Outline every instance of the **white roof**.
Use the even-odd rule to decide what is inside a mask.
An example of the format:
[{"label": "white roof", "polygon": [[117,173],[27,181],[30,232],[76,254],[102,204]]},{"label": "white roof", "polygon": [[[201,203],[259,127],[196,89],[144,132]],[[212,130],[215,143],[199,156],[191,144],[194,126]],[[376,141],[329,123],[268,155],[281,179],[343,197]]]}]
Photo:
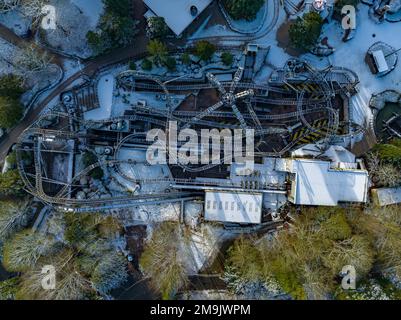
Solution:
[{"label": "white roof", "polygon": [[240,193],[216,192],[206,191],[205,206],[205,220],[211,221],[257,224],[261,223],[262,215],[262,194]]},{"label": "white roof", "polygon": [[[213,0],[144,0],[144,2],[148,7],[151,10],[158,16],[164,18],[166,23],[173,32],[178,36],[182,34],[183,32],[196,18]],[[198,13],[195,17],[191,13],[191,7],[194,6],[198,9]]]},{"label": "white roof", "polygon": [[331,163],[326,161],[304,160],[293,160],[293,172],[296,173],[295,182],[295,194],[292,195],[294,199],[293,202],[300,205],[312,205],[335,206],[340,202],[353,202],[364,203],[367,201],[368,181],[368,173],[364,170],[339,170],[331,169]]},{"label": "white roof", "polygon": [[373,57],[379,73],[388,71],[389,69],[388,65],[383,52],[382,50],[377,50],[372,52]]},{"label": "white roof", "polygon": [[100,108],[94,109],[90,111],[84,113],[84,120],[92,120],[96,121],[100,120],[109,119],[112,113],[113,99],[113,94],[115,82],[114,75],[108,74],[101,77],[97,85],[97,91],[99,100]]},{"label": "white roof", "polygon": [[384,206],[389,205],[401,203],[401,187],[397,188],[388,188],[376,189],[375,191],[377,195],[380,206]]},{"label": "white roof", "polygon": [[346,149],[342,146],[338,146],[336,145],[330,146],[327,150],[323,152],[319,146],[315,144],[308,144],[292,152],[292,157],[303,157],[310,156],[319,158],[325,160],[327,160],[322,158],[324,157],[330,159],[332,163],[332,166],[340,168],[356,169],[357,167],[356,159],[355,155]]}]

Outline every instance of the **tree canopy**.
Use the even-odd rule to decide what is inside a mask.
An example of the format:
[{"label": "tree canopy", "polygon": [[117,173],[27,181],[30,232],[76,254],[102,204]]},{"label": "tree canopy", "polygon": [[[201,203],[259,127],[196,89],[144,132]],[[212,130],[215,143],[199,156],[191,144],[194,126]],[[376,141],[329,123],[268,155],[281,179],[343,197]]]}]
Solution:
[{"label": "tree canopy", "polygon": [[0,127],[5,128],[10,128],[16,125],[22,117],[23,114],[22,107],[19,101],[10,97],[4,96],[0,96]]},{"label": "tree canopy", "polygon": [[[127,262],[123,255],[117,251],[114,242],[121,227],[115,219],[109,216],[96,213],[78,215],[64,215],[56,222],[62,224],[61,230],[66,230],[65,234],[61,233],[57,238],[53,234],[49,234],[39,231],[24,230],[15,234],[5,242],[3,251],[4,265],[8,271],[22,272],[21,276],[17,278],[11,289],[9,285],[4,288],[4,294],[10,294],[11,298],[20,299],[59,300],[95,299],[108,294],[113,289],[124,283],[127,278]],[[47,265],[53,265],[56,271],[56,290],[43,290],[41,285],[43,277],[42,268]],[[0,285],[0,297],[3,291]]]},{"label": "tree canopy", "polygon": [[374,148],[373,150],[377,152],[380,158],[384,161],[388,163],[401,165],[401,139],[394,139],[388,143],[382,144],[377,144]]},{"label": "tree canopy", "polygon": [[294,24],[291,25],[289,29],[289,35],[292,46],[303,51],[307,51],[313,48],[317,41],[320,35],[323,21],[319,14],[315,12],[310,12],[305,14],[304,14],[302,18],[297,18]]},{"label": "tree canopy", "polygon": [[19,76],[12,74],[6,74],[8,75],[1,76],[0,79],[0,96],[5,96],[9,97],[13,99],[19,99],[24,92],[25,91],[22,85],[23,83],[23,79]]},{"label": "tree canopy", "polygon": [[265,282],[274,279],[280,286],[283,291],[289,294],[295,299],[323,299],[336,297],[341,291],[339,280],[339,274],[344,266],[351,265],[355,267],[357,274],[357,283],[368,278],[374,265],[376,271],[383,271],[392,270],[401,276],[401,270],[399,263],[401,256],[400,246],[401,240],[401,219],[399,215],[399,207],[372,209],[369,213],[358,209],[322,208],[303,208],[301,216],[297,218],[291,231],[281,231],[272,239],[241,238],[232,245],[228,252],[227,267],[230,271],[234,270],[245,281],[260,281]]},{"label": "tree canopy", "polygon": [[180,259],[179,252],[180,241],[181,241],[179,226],[173,223],[168,222],[160,225],[154,230],[152,238],[147,244],[140,260],[140,265],[151,279],[151,283],[155,289],[161,293],[164,299],[170,299],[176,292],[176,291],[186,284],[187,280],[187,275],[184,269],[183,261]]},{"label": "tree canopy", "polygon": [[20,196],[24,194],[23,190],[24,186],[24,184],[22,180],[18,171],[19,170],[10,170],[1,175],[0,173],[0,196]]},{"label": "tree canopy", "polygon": [[166,60],[168,56],[168,50],[166,46],[159,40],[155,39],[150,41],[147,47],[149,54],[150,55],[152,59],[154,64],[159,65],[165,64]]},{"label": "tree canopy", "polygon": [[162,39],[169,34],[170,30],[165,22],[165,19],[162,17],[149,17],[147,21],[147,34],[149,38],[153,39],[157,38],[158,39]]},{"label": "tree canopy", "polygon": [[263,5],[265,1],[263,0],[224,0],[224,5],[231,17],[236,20],[244,19],[250,21],[254,20],[257,14]]},{"label": "tree canopy", "polygon": [[103,0],[105,7],[105,12],[101,17],[96,31],[90,31],[87,35],[87,41],[96,54],[102,54],[116,48],[124,47],[130,44],[132,44],[135,39],[134,37],[137,32],[137,27],[138,22],[131,17],[132,7],[132,2],[128,0]]},{"label": "tree canopy", "polygon": [[206,61],[210,60],[215,52],[216,52],[216,46],[211,43],[207,41],[204,40],[198,41],[195,46],[195,55],[199,57],[201,60]]}]

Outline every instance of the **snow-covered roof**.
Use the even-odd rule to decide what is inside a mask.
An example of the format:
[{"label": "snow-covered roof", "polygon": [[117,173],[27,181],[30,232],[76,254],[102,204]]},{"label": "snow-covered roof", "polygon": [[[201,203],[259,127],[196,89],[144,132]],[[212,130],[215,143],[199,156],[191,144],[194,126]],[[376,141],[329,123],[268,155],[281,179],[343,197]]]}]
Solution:
[{"label": "snow-covered roof", "polygon": [[379,73],[385,72],[389,70],[389,68],[383,52],[382,50],[377,50],[372,52],[372,55],[374,59],[376,67],[377,67]]},{"label": "snow-covered roof", "polygon": [[205,220],[211,221],[257,224],[261,223],[262,215],[262,194],[242,193],[232,192],[213,192],[209,191],[206,192],[205,207]]},{"label": "snow-covered roof", "polygon": [[[177,36],[181,35],[186,28],[201,14],[213,0],[148,0],[144,0],[144,2],[150,10],[151,10],[158,16],[164,18],[166,23],[169,27]],[[190,9],[194,6],[197,10],[197,12],[194,16]]]},{"label": "snow-covered roof", "polygon": [[97,85],[97,92],[99,100],[100,108],[94,109],[90,111],[84,113],[85,120],[92,120],[97,121],[111,118],[113,102],[113,95],[115,82],[114,75],[108,74],[101,77]]},{"label": "snow-covered roof", "polygon": [[318,158],[325,160],[327,160],[322,158],[327,158],[331,160],[332,166],[340,168],[351,168],[356,169],[357,167],[356,159],[355,155],[346,149],[342,146],[338,146],[336,145],[330,146],[327,150],[323,151],[318,145],[314,144],[308,144],[292,152],[292,157],[303,157],[310,156]]},{"label": "snow-covered roof", "polygon": [[383,188],[379,189],[373,190],[376,195],[380,206],[384,206],[391,205],[399,203],[401,203],[401,188]]},{"label": "snow-covered roof", "polygon": [[366,170],[340,170],[331,168],[331,163],[326,161],[306,160],[293,160],[293,166],[292,170],[296,177],[293,180],[294,185],[291,197],[294,203],[300,205],[310,205],[335,206],[340,202],[351,202],[364,203],[367,201],[368,183],[368,174]]}]

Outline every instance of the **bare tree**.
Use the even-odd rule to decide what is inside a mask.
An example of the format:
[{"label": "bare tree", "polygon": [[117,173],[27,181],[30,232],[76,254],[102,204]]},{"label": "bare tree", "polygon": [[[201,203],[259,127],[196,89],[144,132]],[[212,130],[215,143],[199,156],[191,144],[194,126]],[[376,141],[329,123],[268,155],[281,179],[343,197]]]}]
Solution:
[{"label": "bare tree", "polygon": [[179,254],[179,248],[181,240],[181,233],[178,225],[173,223],[163,223],[155,230],[151,239],[148,243],[141,258],[140,263],[145,272],[151,279],[151,283],[155,289],[162,293],[163,297],[167,299],[188,282],[187,274],[184,267],[184,263]]},{"label": "bare tree", "polygon": [[25,230],[18,233],[4,244],[3,257],[3,262],[7,270],[14,272],[26,271],[33,267],[41,257],[51,253],[54,249],[55,242],[54,238],[45,235],[40,233],[34,233],[29,230]]},{"label": "bare tree", "polygon": [[373,182],[379,186],[388,187],[395,187],[401,185],[401,171],[392,164],[382,162],[378,153],[369,153],[367,156],[367,161],[368,167],[372,176]]},{"label": "bare tree", "polygon": [[37,49],[34,45],[30,45],[21,50],[19,54],[15,58],[15,62],[16,66],[20,68],[22,72],[26,74],[38,72],[42,71],[48,68],[51,63],[51,59],[48,54],[44,51],[42,52]]},{"label": "bare tree", "polygon": [[310,300],[326,300],[330,297],[331,285],[332,279],[324,271],[320,269],[311,269],[309,265],[303,265],[303,276],[302,274],[303,281],[303,286],[309,301]]},{"label": "bare tree", "polygon": [[11,11],[15,9],[20,5],[21,1],[22,0],[0,0],[0,13],[6,13]]},{"label": "bare tree", "polygon": [[352,236],[354,237],[338,242],[334,242],[333,245],[322,258],[325,266],[331,271],[333,275],[339,274],[339,273],[345,265],[351,265],[355,267],[358,277],[361,278],[368,274],[372,267],[374,260],[374,252],[371,247],[369,241],[365,238],[361,236]]},{"label": "bare tree", "polygon": [[[91,291],[90,283],[81,273],[75,259],[77,254],[72,250],[68,249],[64,249],[56,255],[47,258],[29,271],[24,274],[22,278],[21,288],[18,293],[19,298],[26,299],[55,300],[76,300],[83,299],[88,292]],[[43,265],[53,265],[57,273],[55,290],[44,290],[42,286],[43,277],[42,270]]]},{"label": "bare tree", "polygon": [[0,201],[0,242],[5,241],[8,237],[26,227],[32,217],[33,211],[28,208],[28,201],[23,201],[19,203],[12,201]]},{"label": "bare tree", "polygon": [[127,263],[125,258],[120,254],[115,251],[109,251],[108,254],[104,255],[92,274],[91,279],[93,288],[97,291],[102,294],[107,294],[111,290],[118,287],[126,281],[128,276],[127,273]]},{"label": "bare tree", "polygon": [[50,2],[47,0],[20,0],[21,8],[22,13],[27,17],[31,18],[33,24],[37,24],[39,21],[44,15],[43,10],[44,6],[48,4]]}]

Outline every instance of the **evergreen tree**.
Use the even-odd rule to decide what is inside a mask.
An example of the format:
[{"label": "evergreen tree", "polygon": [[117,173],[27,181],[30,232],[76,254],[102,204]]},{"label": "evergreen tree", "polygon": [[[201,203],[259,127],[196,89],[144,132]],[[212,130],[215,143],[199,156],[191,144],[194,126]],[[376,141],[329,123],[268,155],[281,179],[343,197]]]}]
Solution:
[{"label": "evergreen tree", "polygon": [[[98,162],[98,158],[97,157],[94,153],[90,152],[87,152],[83,154],[82,159],[83,164],[87,167],[88,167]],[[104,174],[103,170],[99,167],[97,167],[91,171],[89,175],[93,178],[98,180],[102,178],[103,178]]]},{"label": "evergreen tree", "polygon": [[224,5],[231,17],[236,20],[245,19],[251,21],[255,19],[257,14],[263,5],[265,1],[263,0],[224,0]]},{"label": "evergreen tree", "polygon": [[129,17],[132,11],[132,5],[133,5],[131,0],[103,0],[105,11],[117,16],[125,17]]},{"label": "evergreen tree", "polygon": [[174,57],[168,57],[165,61],[165,65],[169,71],[175,71],[176,69],[176,65],[177,63]]},{"label": "evergreen tree", "polygon": [[231,66],[233,62],[233,56],[232,54],[228,52],[224,52],[221,56],[222,61],[224,65],[229,66]]},{"label": "evergreen tree", "polygon": [[157,38],[158,39],[162,39],[168,35],[170,31],[163,17],[150,17],[147,22],[148,26],[147,27],[147,34],[149,38],[153,39]]},{"label": "evergreen tree", "polygon": [[18,101],[12,98],[3,96],[0,96],[0,127],[5,128],[10,128],[16,125],[23,115],[23,113],[21,105]]},{"label": "evergreen tree", "polygon": [[209,61],[212,57],[213,55],[216,51],[216,46],[211,43],[207,41],[203,40],[202,40],[198,42],[197,41],[195,48],[195,55],[199,57],[201,60],[205,61]]},{"label": "evergreen tree", "polygon": [[6,96],[16,100],[20,98],[20,97],[24,92],[25,91],[22,86],[23,82],[23,80],[20,76],[12,75],[14,74],[9,74],[0,77],[0,96]]},{"label": "evergreen tree", "polygon": [[317,41],[320,35],[323,21],[319,14],[315,12],[310,12],[305,14],[304,14],[302,18],[297,18],[294,24],[291,25],[289,31],[289,35],[292,46],[303,51],[307,51],[313,48]]},{"label": "evergreen tree", "polygon": [[191,63],[191,59],[189,54],[185,52],[185,53],[182,54],[181,59],[182,63],[185,65],[190,65]]},{"label": "evergreen tree", "polygon": [[10,170],[1,175],[0,173],[0,196],[20,196],[24,194],[23,190],[24,186],[24,184],[22,180],[18,171],[19,170]]},{"label": "evergreen tree", "polygon": [[104,0],[105,8],[105,12],[101,17],[96,31],[89,31],[87,34],[87,40],[93,51],[97,54],[102,54],[116,48],[125,47],[133,43],[137,30],[136,26],[139,23],[131,17],[132,2],[128,0]]},{"label": "evergreen tree", "polygon": [[149,59],[143,59],[141,66],[142,69],[146,71],[148,71],[152,70],[153,66],[152,60],[151,62]]},{"label": "evergreen tree", "polygon": [[155,39],[150,41],[147,47],[149,53],[152,58],[154,64],[159,65],[159,66],[165,63],[168,56],[168,51],[166,46],[160,41]]}]

